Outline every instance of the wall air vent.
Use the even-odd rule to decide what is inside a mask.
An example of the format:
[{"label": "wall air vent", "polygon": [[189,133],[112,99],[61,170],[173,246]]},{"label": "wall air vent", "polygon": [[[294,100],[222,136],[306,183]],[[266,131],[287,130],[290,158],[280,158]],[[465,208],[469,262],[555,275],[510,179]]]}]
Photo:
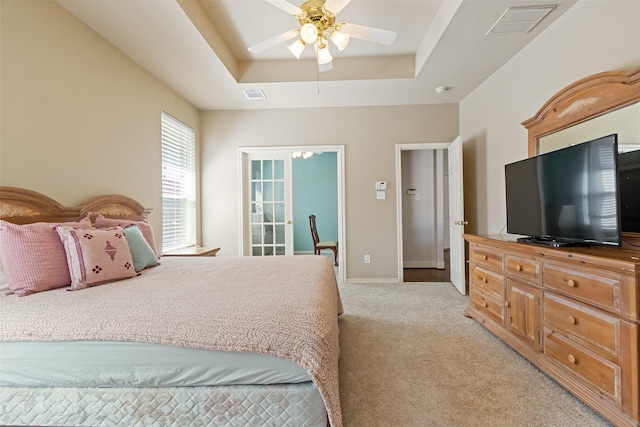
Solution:
[{"label": "wall air vent", "polygon": [[496,35],[519,34],[525,34],[529,32],[546,16],[557,6],[548,4],[547,6],[536,6],[514,7],[509,7],[487,33],[486,36]]},{"label": "wall air vent", "polygon": [[252,100],[259,100],[266,99],[266,97],[264,93],[261,89],[250,89],[246,90],[242,90],[247,99]]}]

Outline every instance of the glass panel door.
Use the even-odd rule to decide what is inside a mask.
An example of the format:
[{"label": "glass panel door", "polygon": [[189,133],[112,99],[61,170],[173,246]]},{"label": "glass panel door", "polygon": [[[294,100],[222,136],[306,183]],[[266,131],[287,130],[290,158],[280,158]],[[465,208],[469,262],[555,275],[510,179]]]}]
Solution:
[{"label": "glass panel door", "polygon": [[266,153],[249,155],[250,182],[249,212],[250,234],[250,256],[265,256],[288,255],[293,253],[292,248],[291,204],[289,199],[290,156],[286,155],[277,155]]}]

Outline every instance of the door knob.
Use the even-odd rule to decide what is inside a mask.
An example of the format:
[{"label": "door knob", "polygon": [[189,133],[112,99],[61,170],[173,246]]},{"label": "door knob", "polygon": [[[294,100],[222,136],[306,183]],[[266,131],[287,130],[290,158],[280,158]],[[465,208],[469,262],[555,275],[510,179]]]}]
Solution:
[{"label": "door knob", "polygon": [[455,221],[454,224],[457,225],[468,225],[468,221],[464,220],[460,221]]},{"label": "door knob", "polygon": [[287,224],[292,224],[292,221],[291,220],[287,220]]}]

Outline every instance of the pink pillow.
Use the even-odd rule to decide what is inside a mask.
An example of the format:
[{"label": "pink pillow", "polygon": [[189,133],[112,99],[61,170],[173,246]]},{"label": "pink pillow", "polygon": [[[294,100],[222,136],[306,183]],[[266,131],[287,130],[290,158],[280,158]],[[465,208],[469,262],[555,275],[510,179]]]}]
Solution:
[{"label": "pink pillow", "polygon": [[61,225],[56,227],[66,252],[68,265],[71,278],[71,290],[77,290],[104,283],[136,276],[132,258],[126,236],[122,227],[116,227],[104,229],[87,228],[83,229]]},{"label": "pink pillow", "polygon": [[[57,233],[54,228],[57,224],[40,222],[31,224],[17,225],[0,219],[0,259],[7,282],[11,290],[19,296],[24,296],[33,293],[63,287],[69,285],[71,281],[64,248]],[[91,227],[91,220],[87,217],[79,222],[63,223],[68,226],[74,227]]]},{"label": "pink pillow", "polygon": [[124,228],[132,224],[138,225],[145,239],[159,260],[157,249],[156,250],[155,238],[152,226],[147,220],[138,221],[122,219],[113,219],[107,218],[100,214],[95,219],[95,228],[102,228],[119,226]]}]

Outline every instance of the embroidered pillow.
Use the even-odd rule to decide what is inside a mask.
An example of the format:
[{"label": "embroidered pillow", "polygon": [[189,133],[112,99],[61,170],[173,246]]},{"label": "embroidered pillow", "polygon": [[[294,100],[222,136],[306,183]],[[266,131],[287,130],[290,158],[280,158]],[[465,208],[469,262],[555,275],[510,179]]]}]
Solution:
[{"label": "embroidered pillow", "polygon": [[[32,224],[18,225],[0,219],[0,261],[9,288],[19,296],[24,296],[33,293],[63,287],[69,285],[71,281],[64,248],[54,227],[58,224],[41,222]],[[76,227],[91,227],[91,220],[87,217],[79,222],[63,223],[67,226]]]},{"label": "embroidered pillow", "polygon": [[71,290],[78,290],[108,282],[132,277],[136,275],[126,236],[122,227],[116,227],[104,229],[96,229],[90,228],[82,229],[58,225],[57,230],[66,252],[69,271],[71,278]]},{"label": "embroidered pillow", "polygon": [[158,260],[154,252],[145,239],[138,225],[133,224],[123,229],[126,235],[134,265],[135,271],[138,272],[148,267],[154,266],[158,265]]},{"label": "embroidered pillow", "polygon": [[145,239],[157,257],[158,257],[158,252],[156,248],[154,232],[150,223],[146,220],[141,221],[113,219],[107,218],[100,214],[95,218],[95,227],[100,228],[112,227],[119,226],[123,228],[133,224],[138,225]]}]

